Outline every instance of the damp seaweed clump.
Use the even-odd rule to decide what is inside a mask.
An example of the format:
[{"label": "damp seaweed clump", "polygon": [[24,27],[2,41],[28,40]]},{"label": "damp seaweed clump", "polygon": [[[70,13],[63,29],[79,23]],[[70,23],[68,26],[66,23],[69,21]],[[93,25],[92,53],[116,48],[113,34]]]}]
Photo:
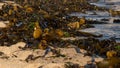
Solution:
[{"label": "damp seaweed clump", "polygon": [[[9,46],[18,42],[25,42],[26,44],[25,48],[40,49],[46,50],[46,54],[45,55],[47,54],[47,48],[51,47],[52,45],[53,49],[50,50],[55,54],[56,54],[56,57],[65,57],[65,55],[63,55],[58,51],[56,50],[58,46],[59,47],[64,48],[62,47],[67,47],[72,44],[80,48],[80,49],[84,49],[88,52],[83,55],[86,56],[86,55],[93,56],[95,53],[95,56],[101,56],[107,59],[104,60],[104,61],[97,63],[98,68],[103,68],[114,67],[112,68],[119,67],[120,65],[120,58],[119,60],[120,54],[120,44],[118,44],[112,39],[102,40],[96,39],[102,37],[102,35],[97,35],[85,32],[78,31],[80,30],[78,29],[83,29],[89,27],[91,27],[87,24],[91,22],[87,21],[86,21],[84,17],[83,18],[79,18],[74,16],[69,16],[69,13],[76,12],[86,13],[85,12],[85,11],[94,10],[105,10],[107,9],[97,7],[93,5],[91,5],[87,2],[84,0],[69,0],[71,1],[65,0],[35,0],[37,1],[29,0],[13,0],[17,3],[5,3],[0,10],[0,20],[3,21],[9,21],[9,23],[6,23],[7,27],[5,28],[0,28],[0,46]],[[77,64],[74,64],[70,62],[68,62],[65,64],[66,68],[77,68],[81,67]],[[78,37],[85,37],[82,39],[68,40],[64,40],[61,38],[75,37],[77,36]],[[30,58],[33,59],[31,55],[30,54]]]},{"label": "damp seaweed clump", "polygon": [[[74,7],[71,11],[70,7],[71,9],[70,5],[76,6],[81,5],[81,6],[86,5],[92,9],[93,6],[89,6],[91,5],[86,2],[84,2],[80,3],[79,1],[73,2],[75,1],[65,1],[67,2],[61,1],[48,0],[44,1],[37,1],[37,3],[32,0],[28,0],[22,1],[15,0],[16,3],[5,3],[0,11],[0,19],[3,21],[9,21],[9,23],[7,23],[7,28],[2,28],[0,32],[1,32],[0,36],[1,44],[0,44],[1,46],[5,45],[8,46],[12,44],[14,44],[18,42],[23,41],[29,44],[34,44],[34,41],[39,42],[44,39],[48,42],[49,42],[55,39],[58,40],[60,40],[60,37],[65,36],[63,35],[66,30],[66,33],[69,29],[69,26],[67,26],[68,24],[72,22],[74,23],[78,21],[78,23],[80,20],[80,18],[75,17],[71,17],[68,15],[70,12],[77,11],[81,11],[81,9],[87,9],[84,7],[80,9],[77,6],[75,10]],[[77,29],[81,27],[75,26],[74,29],[77,28]],[[74,24],[70,26],[70,27],[72,30],[71,26],[74,26]],[[80,25],[80,22],[79,25],[82,26],[82,22]],[[52,36],[54,35],[55,37]],[[54,33],[55,31],[55,35]],[[47,38],[48,36],[48,40]],[[57,4],[59,5],[56,5]],[[49,30],[46,30],[47,29]]]}]

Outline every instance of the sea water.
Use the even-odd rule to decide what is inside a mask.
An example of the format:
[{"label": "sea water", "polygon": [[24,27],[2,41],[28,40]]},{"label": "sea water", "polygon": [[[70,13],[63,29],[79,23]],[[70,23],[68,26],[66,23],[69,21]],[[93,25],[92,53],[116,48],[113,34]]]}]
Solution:
[{"label": "sea water", "polygon": [[92,28],[90,28],[81,30],[81,31],[93,33],[98,34],[102,34],[103,36],[103,38],[108,39],[106,38],[114,37],[116,40],[116,42],[120,42],[120,23],[111,23],[109,24],[92,24],[96,27]]}]

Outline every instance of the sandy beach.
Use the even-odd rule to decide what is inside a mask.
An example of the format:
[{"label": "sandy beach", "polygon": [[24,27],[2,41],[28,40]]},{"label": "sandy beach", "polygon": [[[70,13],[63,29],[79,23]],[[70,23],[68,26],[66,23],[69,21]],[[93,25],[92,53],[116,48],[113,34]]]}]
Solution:
[{"label": "sandy beach", "polygon": [[[0,54],[1,52],[0,59],[0,68],[37,68],[41,66],[44,68],[64,68],[65,61],[66,62],[71,62],[79,64],[81,66],[85,66],[83,65],[87,64],[88,61],[91,61],[91,57],[89,56],[85,56],[84,58],[83,54],[81,54],[86,52],[84,51],[86,50],[81,50],[81,52],[83,53],[76,53],[75,49],[73,48],[60,48],[61,53],[65,55],[65,57],[52,57],[52,53],[51,52],[47,55],[45,56],[47,57],[42,57],[38,58],[35,60],[31,60],[28,62],[26,62],[26,58],[30,55],[33,55],[33,57],[42,56],[44,54],[45,50],[35,49],[37,50],[26,49],[28,50],[22,50],[18,47],[24,47],[25,45],[25,43],[24,42],[20,42],[18,43],[13,45],[9,47],[5,46],[0,46]],[[100,61],[104,60],[103,59],[99,57],[100,58],[95,58],[96,63],[97,62]]]},{"label": "sandy beach", "polygon": [[[90,56],[84,56],[84,53],[86,53],[86,51],[82,49],[80,49],[81,51],[81,53],[77,53],[74,47],[64,48],[58,48],[60,51],[62,55],[63,53],[64,57],[53,57],[55,56],[51,53],[53,52],[49,52],[45,57],[40,57],[44,55],[45,51],[46,50],[36,49],[32,50],[34,49],[20,49],[24,47],[25,47],[26,43],[24,42],[19,42],[17,43],[12,45],[8,47],[9,46],[0,46],[0,68],[65,68],[65,66],[66,62],[70,62],[75,64],[79,64],[79,66],[83,66],[87,64],[87,63],[91,61],[92,57]],[[5,28],[7,26],[5,22],[4,21],[0,21],[0,28]],[[100,57],[96,57],[95,60],[95,62],[98,62],[103,60],[104,59]],[[1,10],[1,6],[4,4],[2,3],[0,3],[0,8]],[[34,59],[28,58],[31,56],[32,58],[36,58],[36,59]],[[35,57],[39,57],[37,58]]]}]

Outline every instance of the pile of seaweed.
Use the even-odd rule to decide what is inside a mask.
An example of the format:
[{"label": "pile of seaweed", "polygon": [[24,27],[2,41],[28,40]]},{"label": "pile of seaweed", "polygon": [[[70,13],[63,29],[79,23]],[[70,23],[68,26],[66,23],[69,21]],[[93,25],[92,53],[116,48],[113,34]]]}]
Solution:
[{"label": "pile of seaweed", "polygon": [[[85,18],[72,17],[68,15],[69,13],[74,12],[78,12],[85,13],[85,11],[90,10],[106,10],[103,8],[99,8],[93,5],[91,5],[85,0],[35,0],[37,1],[31,0],[13,0],[17,3],[5,3],[0,10],[0,20],[3,21],[9,21],[6,28],[0,28],[0,46],[9,46],[18,42],[26,42],[26,47],[29,48],[35,48],[46,49],[49,47],[47,46],[58,47],[67,47],[72,44],[82,49],[88,50],[87,51],[87,53],[83,55],[98,55],[104,57],[112,58],[113,57],[120,57],[120,44],[117,44],[114,38],[113,38],[102,40],[97,39],[103,36],[101,35],[96,35],[84,32],[81,32],[77,30],[90,27],[92,26],[88,25],[89,22],[85,20]],[[78,37],[86,37],[82,39],[68,40],[64,40],[61,38],[75,37],[77,36]],[[118,65],[120,64],[120,62],[115,62],[115,64],[113,64],[113,66]]]},{"label": "pile of seaweed", "polygon": [[[102,37],[102,35],[96,35],[84,32],[77,31],[80,29],[90,27],[87,23],[84,17],[83,18],[73,17],[69,16],[68,14],[72,12],[81,12],[83,13],[88,10],[106,10],[103,8],[99,8],[93,5],[91,5],[84,0],[69,0],[71,1],[65,0],[35,0],[37,1],[29,0],[24,0],[26,1],[19,0],[14,1],[16,2],[15,4],[7,3],[3,5],[1,10],[0,11],[0,20],[5,21],[9,21],[6,28],[0,28],[0,46],[9,46],[18,42],[20,42],[22,41],[27,43],[26,47],[35,48],[45,49],[49,46],[60,47],[66,47],[71,44],[73,44],[80,48],[84,49],[88,51],[87,55],[90,54],[90,55],[94,54],[106,56],[107,51],[109,53],[108,57],[110,54],[110,57],[115,55],[116,56],[120,56],[119,49],[120,49],[119,44],[116,44],[115,40],[111,39],[105,40],[99,40],[95,38],[98,37]],[[73,40],[74,41],[68,40],[64,40],[61,38],[66,37],[76,37],[74,36],[83,37],[87,37],[87,39]],[[17,3],[19,4],[16,4]]]},{"label": "pile of seaweed", "polygon": [[[77,25],[80,20],[80,18],[75,17],[71,17],[68,15],[67,14],[74,11],[79,11],[81,12],[87,10],[94,10],[95,8],[85,1],[84,0],[68,1],[64,1],[58,0],[60,1],[48,0],[41,1],[41,0],[36,1],[30,0],[20,1],[22,0],[16,0],[15,2],[19,4],[13,4],[7,3],[3,5],[1,10],[0,11],[0,20],[5,21],[9,21],[8,26],[7,28],[1,29],[1,33],[0,37],[1,41],[1,45],[8,45],[8,46],[15,43],[19,41],[34,41],[33,34],[35,30],[34,30],[36,27],[39,28],[42,33],[40,35],[44,32],[49,30],[54,32],[55,31],[61,31],[61,33],[65,32],[63,30],[67,31],[71,29],[68,28],[68,26],[75,28],[79,28],[84,24],[86,23],[82,22],[80,26],[74,27],[73,26],[75,25],[69,24],[69,23],[73,22],[77,22]],[[41,37],[38,38],[41,39]]]}]

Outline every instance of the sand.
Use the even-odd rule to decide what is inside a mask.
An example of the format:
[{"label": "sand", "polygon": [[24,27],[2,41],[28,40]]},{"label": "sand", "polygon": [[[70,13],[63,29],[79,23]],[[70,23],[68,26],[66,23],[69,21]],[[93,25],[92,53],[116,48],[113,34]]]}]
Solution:
[{"label": "sand", "polygon": [[[29,55],[33,55],[34,57],[41,56],[44,54],[45,50],[37,49],[34,50],[30,49],[23,50],[18,47],[24,47],[25,45],[25,43],[24,42],[20,42],[18,43],[17,43],[13,45],[9,46],[11,47],[4,46],[0,46],[0,52],[5,53],[1,55],[0,56],[0,68],[37,68],[41,66],[44,68],[64,68],[65,61],[66,62],[70,62],[79,64],[81,66],[85,66],[83,65],[87,64],[87,62],[91,60],[91,57],[89,56],[84,57],[84,55],[82,54],[83,53],[87,52],[86,51],[81,49],[81,53],[77,53],[74,48],[57,48],[60,49],[62,55],[63,54],[66,56],[64,57],[51,57],[53,56],[51,52],[49,53],[44,57],[40,57],[35,60],[31,60],[28,62],[25,61],[26,59]],[[94,61],[98,62],[103,60],[103,58],[99,57],[94,59],[96,60]]]}]

